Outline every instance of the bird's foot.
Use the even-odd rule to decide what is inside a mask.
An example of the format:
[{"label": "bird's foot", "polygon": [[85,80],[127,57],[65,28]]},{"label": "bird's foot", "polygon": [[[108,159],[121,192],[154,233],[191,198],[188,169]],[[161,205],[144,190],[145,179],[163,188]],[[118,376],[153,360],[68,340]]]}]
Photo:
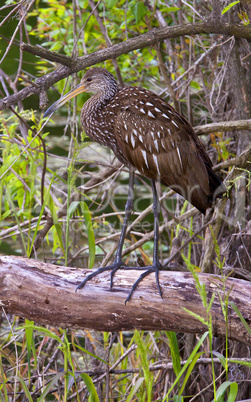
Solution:
[{"label": "bird's foot", "polygon": [[93,272],[86,277],[76,288],[76,293],[80,289],[84,287],[87,282],[94,277],[106,271],[111,271],[110,276],[110,290],[113,286],[113,278],[115,274],[118,269],[131,270],[144,270],[144,271],[135,282],[132,287],[128,296],[125,301],[125,305],[131,298],[133,293],[137,287],[140,282],[147,276],[155,271],[156,281],[157,285],[160,296],[162,297],[162,293],[159,282],[159,271],[163,269],[162,265],[158,262],[157,262],[151,266],[141,267],[129,267],[121,261],[115,262],[111,265],[106,267],[102,267]]},{"label": "bird's foot", "polygon": [[[128,296],[125,301],[125,304],[130,300],[133,293],[137,287],[140,282],[147,276],[152,273],[155,272],[156,281],[159,293],[162,299],[162,293],[159,282],[159,271],[164,269],[158,260],[156,263],[151,266],[142,267],[138,268],[135,267],[134,269],[144,270],[144,271],[139,277],[133,285]],[[121,269],[131,269],[133,268],[125,266]]]},{"label": "bird's foot", "polygon": [[[130,268],[131,267],[126,267],[125,263],[121,262],[123,261],[117,261],[119,262],[114,262],[112,265],[104,267],[102,267],[96,270],[90,274],[77,286],[76,291],[76,292],[80,289],[84,287],[87,282],[94,277],[106,271],[111,271],[110,276],[110,290],[112,289],[113,285],[113,279],[114,275],[118,269],[124,269],[125,267],[130,269]],[[131,269],[135,269],[136,268],[131,268]]]}]

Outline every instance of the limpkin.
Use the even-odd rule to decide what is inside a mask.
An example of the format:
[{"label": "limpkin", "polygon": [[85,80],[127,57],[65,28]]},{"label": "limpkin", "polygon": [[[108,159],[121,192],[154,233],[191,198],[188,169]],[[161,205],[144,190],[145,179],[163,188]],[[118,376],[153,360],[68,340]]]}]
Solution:
[{"label": "limpkin", "polygon": [[159,271],[162,267],[159,260],[158,246],[159,234],[158,228],[159,214],[159,204],[155,182],[159,181],[168,186],[184,197],[201,212],[205,213],[206,209],[211,207],[214,200],[225,192],[225,188],[212,169],[212,163],[202,143],[187,120],[173,109],[170,105],[155,94],[141,87],[119,87],[113,75],[104,68],[91,68],[86,73],[78,86],[57,101],[45,112],[44,117],[51,115],[54,111],[79,93],[86,92],[94,94],[83,106],[81,114],[81,120],[85,133],[93,140],[110,148],[121,162],[129,168],[129,188],[128,197],[125,209],[125,216],[117,251],[113,265],[106,267],[102,267],[87,276],[77,289],[81,289],[90,279],[102,272],[110,270],[110,288],[112,288],[114,274],[119,268],[126,269],[135,269],[135,267],[127,267],[122,260],[122,250],[128,223],[132,209],[133,196],[134,173],[136,169],[143,175],[151,180],[153,196],[154,230],[154,240],[153,265],[142,268],[145,270],[134,284],[126,300],[129,301],[133,292],[140,281],[150,273],[155,272],[158,291],[162,295],[159,282]]}]

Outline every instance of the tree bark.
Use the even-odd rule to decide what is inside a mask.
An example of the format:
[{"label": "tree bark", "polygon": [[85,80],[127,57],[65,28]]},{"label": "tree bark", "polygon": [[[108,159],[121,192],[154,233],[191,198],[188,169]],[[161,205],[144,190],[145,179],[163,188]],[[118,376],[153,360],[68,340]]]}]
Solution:
[{"label": "tree bark", "polygon": [[[66,267],[49,264],[34,260],[15,256],[0,256],[0,289],[1,305],[6,311],[41,324],[79,329],[87,328],[104,331],[138,330],[167,330],[194,333],[204,333],[208,327],[195,317],[187,312],[184,308],[207,320],[207,313],[196,287],[195,281],[191,273],[160,271],[160,281],[163,294],[163,299],[159,296],[155,280],[155,275],[149,275],[143,280],[133,294],[131,301],[125,305],[125,300],[131,287],[139,275],[136,269],[132,271],[121,270],[115,275],[113,291],[109,290],[109,272],[104,273],[87,283],[85,287],[75,294],[76,287],[90,271],[77,268]],[[222,311],[220,298],[224,301],[224,295],[229,295],[229,300],[236,304],[249,325],[251,321],[251,283],[246,281],[232,278],[224,279],[220,276],[204,274],[198,274],[200,282],[205,284],[208,302],[215,293],[215,297],[210,312],[212,319],[214,336],[222,337],[226,336],[226,324]],[[228,338],[251,345],[251,339],[242,323],[230,305],[228,311]]]}]

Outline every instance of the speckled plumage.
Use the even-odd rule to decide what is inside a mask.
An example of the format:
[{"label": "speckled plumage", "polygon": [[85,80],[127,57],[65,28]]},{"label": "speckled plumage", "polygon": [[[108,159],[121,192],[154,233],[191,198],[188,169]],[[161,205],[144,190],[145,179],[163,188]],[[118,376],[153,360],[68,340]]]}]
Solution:
[{"label": "speckled plumage", "polygon": [[84,104],[81,115],[81,121],[86,134],[92,139],[103,145],[108,146],[122,163],[135,168],[148,178],[157,180],[173,189],[189,201],[203,213],[211,206],[214,199],[224,193],[225,189],[221,182],[212,169],[212,163],[202,143],[196,135],[187,120],[175,111],[170,105],[155,94],[143,88],[135,87],[119,87],[114,77],[107,70],[100,68],[92,68],[84,76],[81,82],[87,92],[94,92],[93,96]]}]

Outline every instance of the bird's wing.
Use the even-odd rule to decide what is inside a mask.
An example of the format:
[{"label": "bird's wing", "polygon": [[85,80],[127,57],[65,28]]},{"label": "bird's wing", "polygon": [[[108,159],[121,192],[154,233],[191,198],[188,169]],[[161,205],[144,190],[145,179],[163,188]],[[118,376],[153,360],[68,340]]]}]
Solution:
[{"label": "bird's wing", "polygon": [[[138,88],[131,87],[123,89],[123,96],[119,96],[120,104],[116,112],[116,119],[114,124],[118,145],[127,161],[136,168],[144,175],[153,179],[158,180],[174,189],[195,205],[194,199],[197,197],[199,192],[204,193],[201,197],[205,196],[204,202],[208,204],[208,197],[210,193],[209,186],[209,180],[207,168],[211,168],[212,164],[205,150],[203,145],[194,132],[190,124],[169,105],[156,95],[146,90]],[[129,91],[134,89],[134,97]]]}]

